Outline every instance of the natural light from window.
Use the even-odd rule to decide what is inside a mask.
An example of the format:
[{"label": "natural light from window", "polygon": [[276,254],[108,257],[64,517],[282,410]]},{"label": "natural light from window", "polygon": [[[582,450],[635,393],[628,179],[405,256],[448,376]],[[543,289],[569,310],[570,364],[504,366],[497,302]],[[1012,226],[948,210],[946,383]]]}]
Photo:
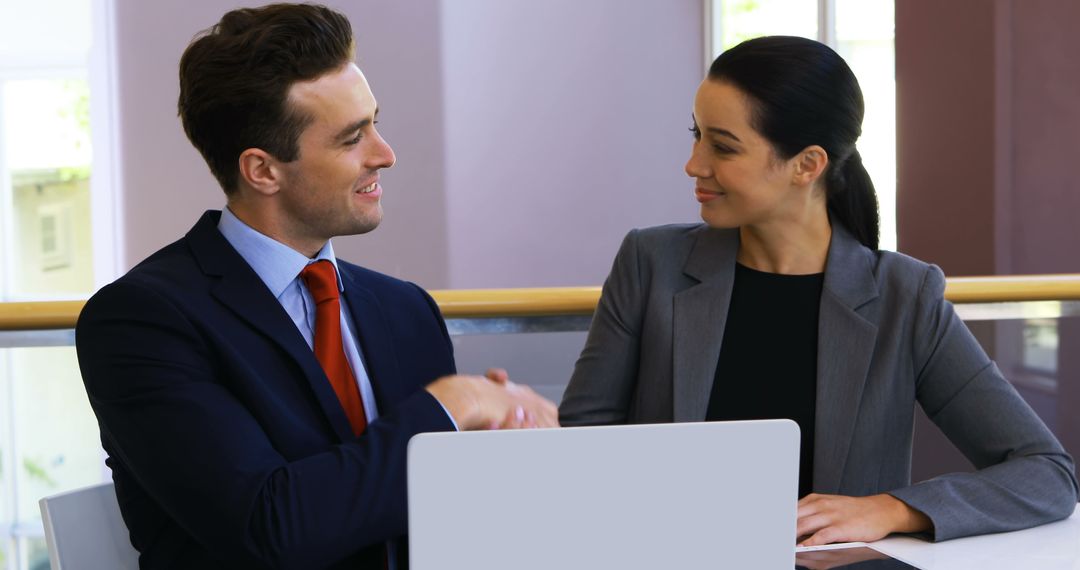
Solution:
[{"label": "natural light from window", "polygon": [[881,220],[880,249],[896,250],[896,181],[894,0],[711,0],[711,31],[709,35],[712,57],[744,40],[764,35],[795,35],[826,41],[847,61],[859,80],[864,96],[866,108],[862,136],[858,142],[858,148],[878,194]]}]

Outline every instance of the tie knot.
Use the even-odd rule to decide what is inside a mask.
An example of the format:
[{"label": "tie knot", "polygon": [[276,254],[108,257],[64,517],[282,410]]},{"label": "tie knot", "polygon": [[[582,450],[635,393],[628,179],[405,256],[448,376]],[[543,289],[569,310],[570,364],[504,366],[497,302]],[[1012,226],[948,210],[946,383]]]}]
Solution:
[{"label": "tie knot", "polygon": [[300,275],[311,294],[316,304],[320,304],[326,301],[338,299],[339,295],[335,270],[333,264],[327,260],[321,260],[307,265],[302,271]]}]

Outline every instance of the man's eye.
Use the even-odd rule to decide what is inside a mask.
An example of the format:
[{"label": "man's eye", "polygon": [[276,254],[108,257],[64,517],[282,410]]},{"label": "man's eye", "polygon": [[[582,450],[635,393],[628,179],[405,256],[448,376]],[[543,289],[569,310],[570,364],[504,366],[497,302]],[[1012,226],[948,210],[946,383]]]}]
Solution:
[{"label": "man's eye", "polygon": [[[361,129],[354,138],[346,141],[345,144],[346,146],[350,146],[358,144],[362,140],[363,136],[363,129]],[[371,122],[371,125],[376,125],[379,123],[378,119]]]}]

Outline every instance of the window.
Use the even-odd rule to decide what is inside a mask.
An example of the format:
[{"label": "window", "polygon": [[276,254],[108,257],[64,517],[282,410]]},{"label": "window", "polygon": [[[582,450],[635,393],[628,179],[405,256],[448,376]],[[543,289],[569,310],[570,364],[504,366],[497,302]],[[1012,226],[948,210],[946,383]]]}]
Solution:
[{"label": "window", "polygon": [[[30,301],[86,298],[98,283],[115,278],[112,234],[111,189],[99,183],[110,173],[95,166],[108,163],[109,145],[95,145],[109,129],[109,117],[91,108],[107,109],[107,62],[107,41],[91,42],[92,33],[103,29],[112,0],[40,0],[29,3],[0,2],[0,301]],[[0,336],[0,530],[0,570],[40,570],[50,567],[37,502],[41,497],[107,480],[109,474],[104,466],[96,422],[83,389],[70,337],[59,346],[19,347],[19,340]]]},{"label": "window", "polygon": [[707,59],[709,63],[722,51],[744,40],[764,35],[795,35],[817,39],[833,47],[848,63],[859,80],[866,106],[862,136],[857,144],[879,197],[881,220],[881,249],[896,250],[896,225],[895,204],[896,184],[894,0],[711,0],[706,3]]},{"label": "window", "polygon": [[86,297],[93,289],[93,251],[91,239],[89,93],[84,70],[72,68],[51,70],[54,77],[43,77],[39,70],[21,73],[24,77],[0,81],[0,96],[3,100],[0,124],[4,138],[2,162],[6,177],[5,222],[10,222],[5,248],[6,300],[33,300]]}]

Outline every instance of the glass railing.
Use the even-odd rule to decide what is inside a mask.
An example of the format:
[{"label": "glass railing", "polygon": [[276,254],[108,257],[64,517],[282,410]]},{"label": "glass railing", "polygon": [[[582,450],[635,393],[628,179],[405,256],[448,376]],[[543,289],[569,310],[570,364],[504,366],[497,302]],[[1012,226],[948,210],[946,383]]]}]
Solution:
[{"label": "glass railing", "polygon": [[[0,528],[6,529],[0,537],[0,569],[37,570],[48,567],[37,500],[44,496],[108,480],[96,422],[83,389],[74,352],[74,325],[83,301],[28,303],[0,303]],[[1014,385],[1075,456],[1080,455],[1080,275],[949,278],[945,295]],[[453,337],[459,370],[473,373],[494,365],[506,367],[517,381],[527,383],[557,402],[573,368],[600,293],[599,287],[567,288],[432,291]],[[919,412],[913,473],[916,479],[971,467]]]}]

